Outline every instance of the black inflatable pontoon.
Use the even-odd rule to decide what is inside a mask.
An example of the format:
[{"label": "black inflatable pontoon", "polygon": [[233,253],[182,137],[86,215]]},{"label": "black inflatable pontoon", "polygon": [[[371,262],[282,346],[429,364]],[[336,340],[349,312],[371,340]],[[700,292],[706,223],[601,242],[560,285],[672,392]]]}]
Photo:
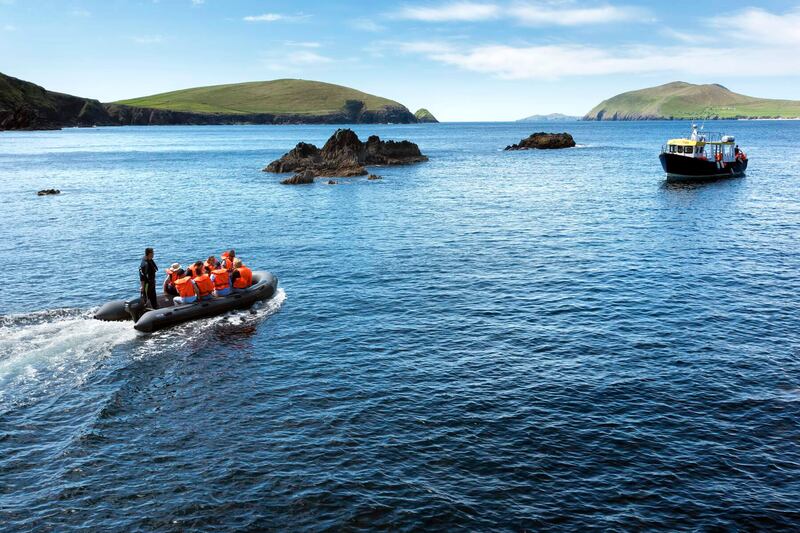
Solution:
[{"label": "black inflatable pontoon", "polygon": [[214,316],[233,310],[248,308],[258,301],[266,300],[273,297],[277,289],[278,279],[267,271],[253,271],[252,284],[249,288],[231,295],[175,306],[171,296],[162,294],[158,297],[159,309],[146,311],[142,298],[136,298],[128,301],[122,300],[112,301],[105,304],[95,314],[96,319],[107,321],[133,320],[135,329],[144,332],[151,332],[187,321]]}]

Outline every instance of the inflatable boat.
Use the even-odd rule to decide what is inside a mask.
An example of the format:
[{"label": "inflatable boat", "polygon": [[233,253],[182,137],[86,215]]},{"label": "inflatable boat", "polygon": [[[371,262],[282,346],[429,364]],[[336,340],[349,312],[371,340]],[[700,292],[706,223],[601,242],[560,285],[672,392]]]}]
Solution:
[{"label": "inflatable boat", "polygon": [[144,332],[152,332],[184,322],[218,315],[233,310],[250,308],[256,302],[271,299],[277,290],[278,279],[267,271],[253,271],[251,287],[229,295],[181,305],[174,305],[173,297],[165,294],[158,295],[159,308],[155,310],[147,310],[141,297],[129,300],[118,300],[109,302],[103,305],[94,316],[97,320],[112,321],[134,320],[134,329]]}]

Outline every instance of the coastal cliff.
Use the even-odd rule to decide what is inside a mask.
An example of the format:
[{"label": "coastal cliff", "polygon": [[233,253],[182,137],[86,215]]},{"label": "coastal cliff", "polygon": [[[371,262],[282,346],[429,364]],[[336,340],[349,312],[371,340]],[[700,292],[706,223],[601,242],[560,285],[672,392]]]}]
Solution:
[{"label": "coastal cliff", "polygon": [[336,124],[359,123],[417,123],[418,119],[404,106],[394,101],[333,84],[303,80],[278,80],[196,88],[105,104],[96,100],[50,91],[38,85],[0,73],[0,130],[17,130],[58,129],[64,127],[81,127],[127,125],[222,125],[245,124]]},{"label": "coastal cliff", "polygon": [[41,86],[0,73],[0,130],[46,130],[67,127],[103,125],[113,125],[114,123],[104,107],[99,101],[46,90]]}]

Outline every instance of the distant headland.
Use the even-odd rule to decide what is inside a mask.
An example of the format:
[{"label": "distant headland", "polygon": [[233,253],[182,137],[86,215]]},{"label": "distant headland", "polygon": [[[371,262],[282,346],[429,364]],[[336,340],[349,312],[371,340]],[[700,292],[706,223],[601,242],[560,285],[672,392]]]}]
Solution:
[{"label": "distant headland", "polygon": [[622,93],[600,103],[584,116],[584,120],[620,120],[709,119],[775,119],[800,117],[800,101],[756,98],[732,92],[724,86],[716,84],[698,85],[677,81],[668,84]]},{"label": "distant headland", "polygon": [[404,123],[435,122],[433,115],[423,108],[420,119],[398,102],[335,84],[297,79],[288,79],[220,85],[187,89],[109,103],[102,103],[96,100],[54,92],[32,83],[0,73],[0,130],[25,129],[58,129],[62,127],[77,127],[127,125],[206,125],[229,124],[329,124],[352,123]]}]

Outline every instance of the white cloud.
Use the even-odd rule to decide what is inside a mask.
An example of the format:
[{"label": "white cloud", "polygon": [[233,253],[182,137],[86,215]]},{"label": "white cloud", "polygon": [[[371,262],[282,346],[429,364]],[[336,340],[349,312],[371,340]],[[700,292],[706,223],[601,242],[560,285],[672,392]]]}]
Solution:
[{"label": "white cloud", "polygon": [[165,42],[165,37],[158,35],[146,35],[142,36],[136,36],[131,39],[138,44],[148,45],[153,44],[159,44]]},{"label": "white cloud", "polygon": [[406,43],[401,47],[404,51],[422,54],[434,61],[471,71],[488,74],[503,79],[555,79],[565,77],[600,76],[619,74],[671,73],[704,76],[730,75],[735,74],[737,65],[745,64],[749,67],[741,74],[771,76],[800,71],[800,56],[790,50],[749,48],[740,49],[704,47],[689,51],[684,47],[631,46],[612,48],[599,48],[582,45],[554,45],[517,47],[505,45],[485,45],[468,48],[452,46],[440,43],[419,42],[415,43]]},{"label": "white cloud", "polygon": [[293,15],[288,15],[276,13],[266,13],[261,15],[247,16],[243,17],[243,20],[247,22],[265,22],[288,21],[296,21],[308,18],[310,15],[299,14]]},{"label": "white cloud", "polygon": [[537,3],[520,3],[512,6],[509,12],[511,17],[526,25],[537,26],[573,26],[611,23],[635,19],[640,20],[646,17],[646,13],[638,7],[604,5],[596,7],[585,8],[579,7],[566,7],[572,3],[535,2]]},{"label": "white cloud", "polygon": [[443,4],[434,7],[426,6],[408,6],[397,13],[396,18],[433,22],[460,21],[480,21],[498,19],[511,19],[528,26],[573,26],[610,23],[631,20],[650,20],[645,9],[632,6],[616,6],[605,4],[592,7],[582,7],[573,0],[545,0],[543,1],[519,1],[509,4],[462,2]]},{"label": "white cloud", "polygon": [[205,0],[192,0],[192,4],[195,5],[201,5],[205,3]]},{"label": "white cloud", "polygon": [[313,65],[329,63],[333,61],[333,59],[308,50],[300,50],[287,54],[286,58],[290,64],[305,65]]},{"label": "white cloud", "polygon": [[[800,7],[783,14],[775,14],[760,8],[749,8],[737,13],[735,19],[743,23],[737,27],[735,36],[737,40],[743,39],[749,41],[766,44],[787,45],[800,45]],[[718,17],[711,20],[711,26],[720,29],[730,30],[731,17]]]},{"label": "white cloud", "polygon": [[444,4],[437,7],[406,7],[399,11],[396,16],[403,19],[416,20],[428,22],[459,21],[479,21],[500,16],[500,7],[494,4],[466,2],[456,2],[454,3]]},{"label": "white cloud", "polygon": [[306,41],[285,41],[282,43],[286,46],[290,47],[311,48],[320,48],[321,46],[320,42]]},{"label": "white cloud", "polygon": [[16,27],[12,25],[8,24],[7,24],[2,27],[3,31],[11,32],[16,31]]},{"label": "white cloud", "polygon": [[242,20],[249,22],[272,22],[282,20],[286,17],[280,14],[274,13],[266,13],[266,14],[251,16],[245,16]]},{"label": "white cloud", "polygon": [[359,18],[354,20],[349,24],[355,29],[370,32],[382,32],[386,30],[386,27],[370,19],[364,18]]}]

